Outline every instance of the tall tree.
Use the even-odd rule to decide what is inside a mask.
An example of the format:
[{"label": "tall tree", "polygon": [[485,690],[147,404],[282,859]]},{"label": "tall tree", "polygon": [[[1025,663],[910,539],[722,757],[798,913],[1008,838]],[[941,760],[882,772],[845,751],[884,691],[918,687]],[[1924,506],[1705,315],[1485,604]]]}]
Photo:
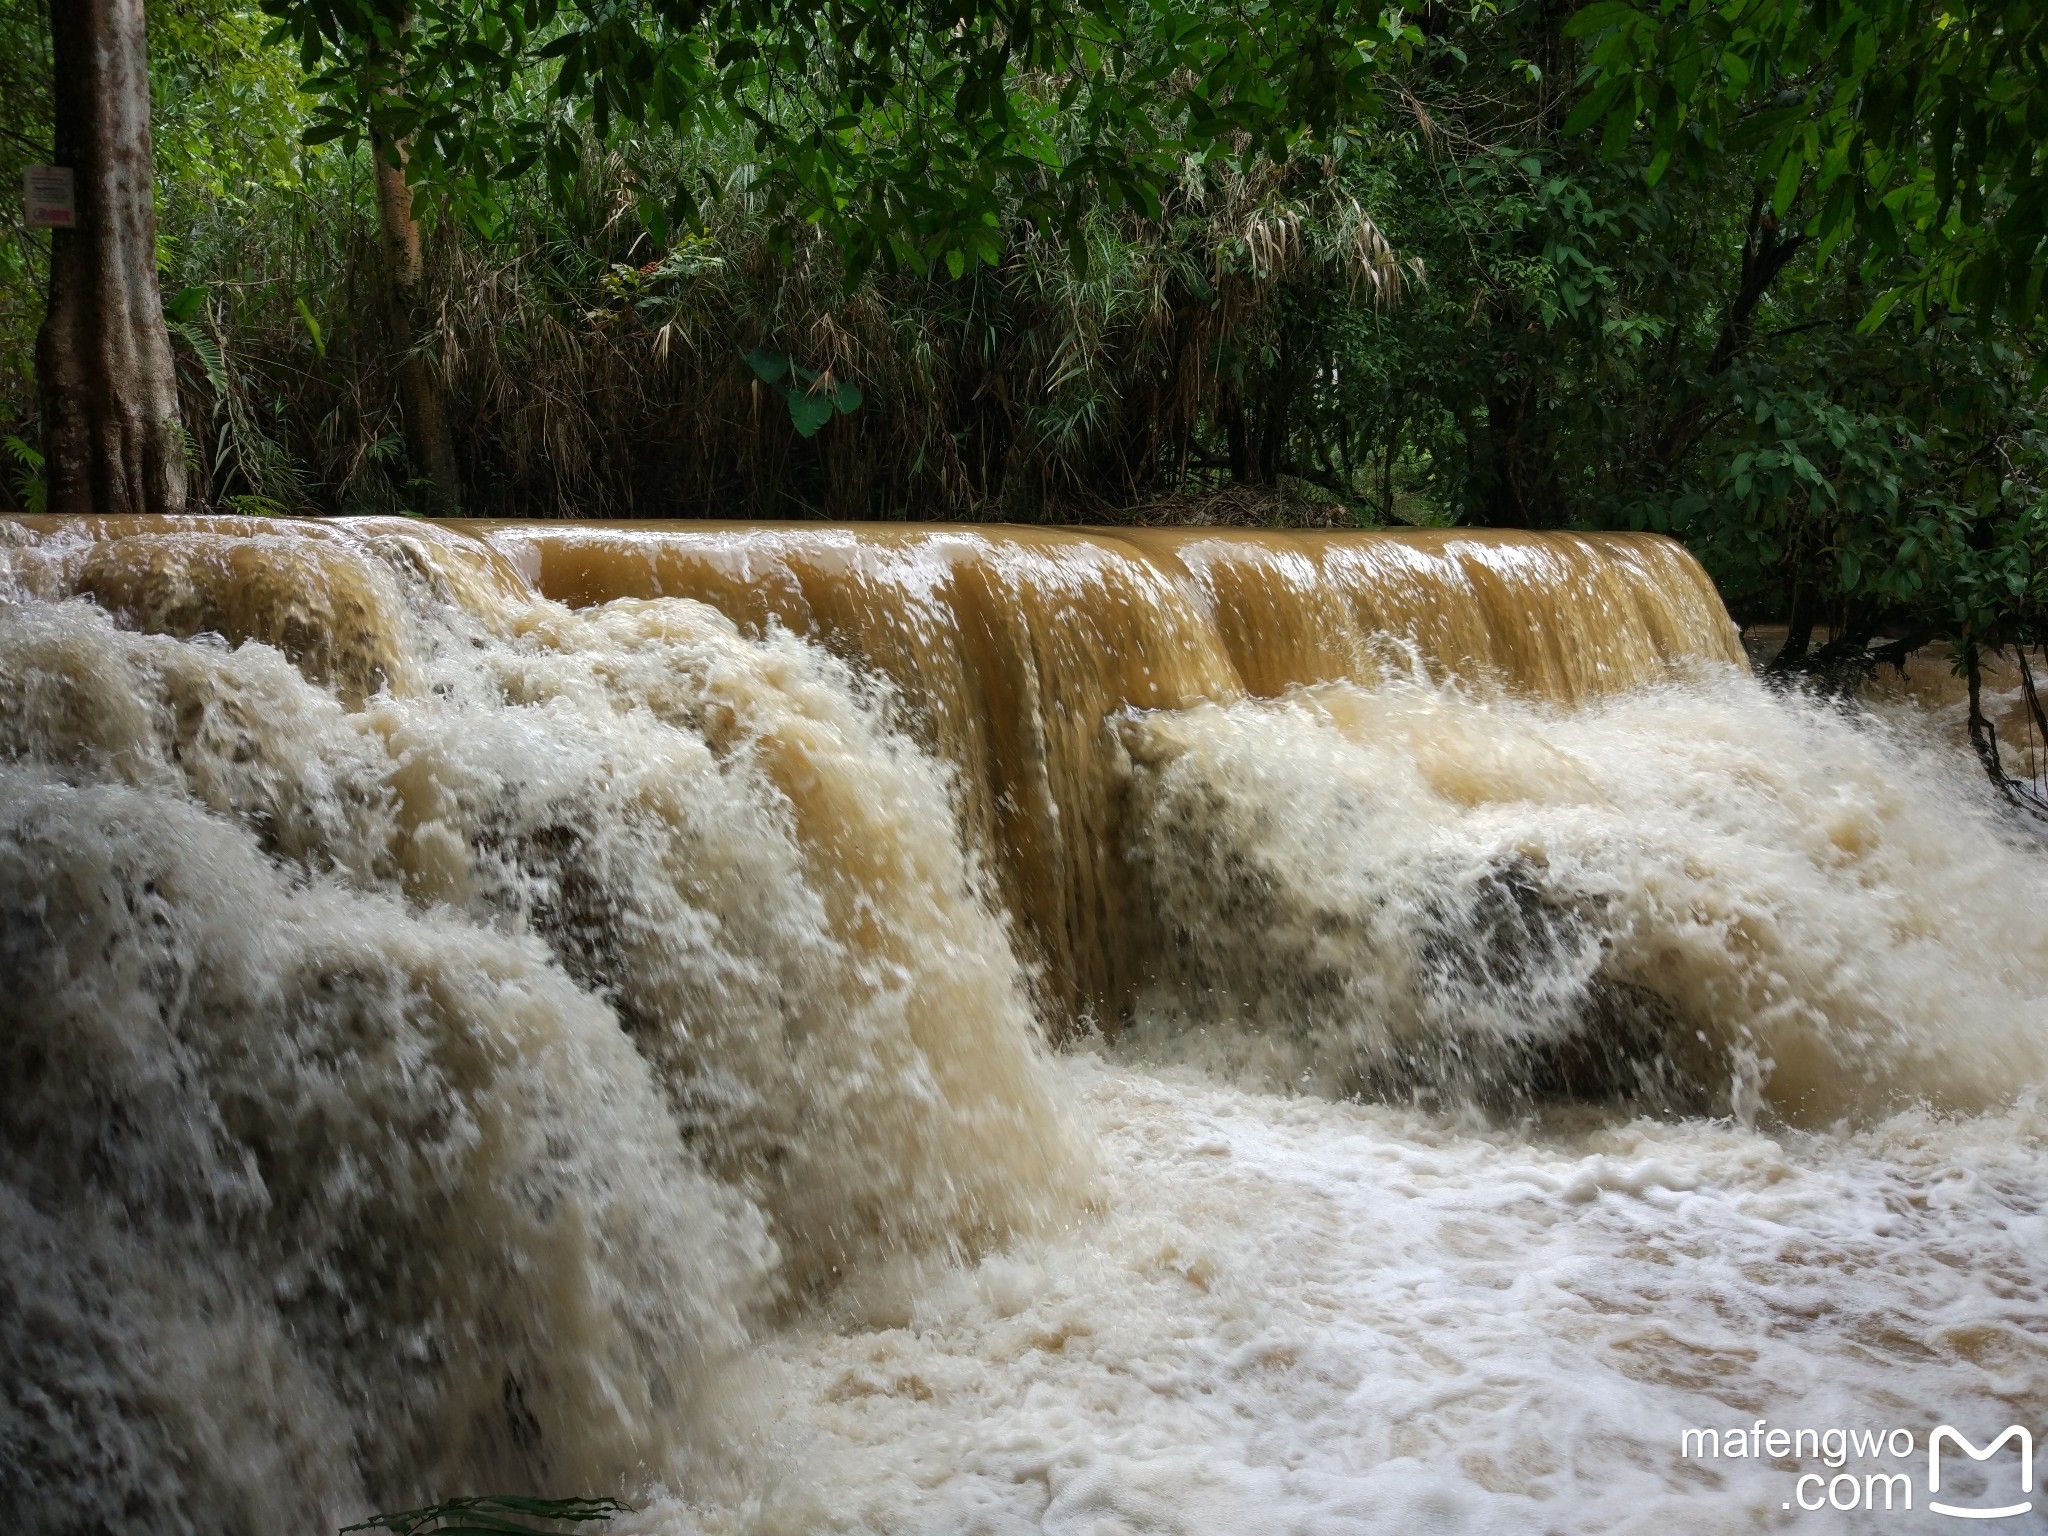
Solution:
[{"label": "tall tree", "polygon": [[379,119],[374,107],[400,95],[411,16],[408,7],[383,22],[365,68],[382,83],[367,93],[371,108],[367,113],[380,231],[383,324],[397,377],[401,422],[415,474],[430,483],[443,511],[461,504],[460,480],[443,390],[432,359],[421,345],[426,327],[423,253],[419,223],[414,211],[414,189],[406,180],[409,141]]},{"label": "tall tree", "polygon": [[57,512],[172,513],[184,508],[186,489],[185,448],[174,371],[158,286],[150,102],[143,0],[61,0],[52,7],[55,161],[73,171],[77,205],[76,227],[53,231],[48,306],[36,349],[49,506]]}]

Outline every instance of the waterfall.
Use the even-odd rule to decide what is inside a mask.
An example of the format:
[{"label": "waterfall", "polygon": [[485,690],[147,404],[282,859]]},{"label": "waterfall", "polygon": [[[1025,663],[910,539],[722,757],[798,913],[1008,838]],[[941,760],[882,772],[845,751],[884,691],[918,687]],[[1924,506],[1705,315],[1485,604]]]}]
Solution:
[{"label": "waterfall", "polygon": [[1346,535],[881,527],[500,524],[483,535],[551,596],[582,606],[627,597],[689,597],[714,605],[752,635],[780,626],[888,677],[919,740],[958,771],[962,825],[1022,923],[1050,1005],[1064,1016],[1116,1020],[1141,984],[1146,938],[1121,855],[1122,752],[1103,722],[1126,711],[1175,710],[1336,680],[1375,683],[1406,644],[1436,673],[1567,702],[1743,661],[1739,644],[1709,580],[1681,546],[1656,536],[1419,532]]},{"label": "waterfall", "polygon": [[[1674,1137],[1890,1137],[1898,1125],[2023,1123],[2048,1068],[2048,879],[1940,747],[1905,728],[1759,687],[1707,576],[1675,542],[1629,535],[311,521],[197,517],[0,522],[0,1371],[0,1503],[24,1530],[303,1531],[462,1491],[632,1492],[681,1529],[821,1529],[856,1519],[760,1491],[779,1442],[757,1373],[813,1382],[818,1404],[939,1401],[967,1390],[936,1339],[998,1374],[1125,1320],[1157,1278],[1221,1306],[1238,1282],[1219,1231],[1263,1218],[1217,1188],[1179,1208],[1145,1158],[1211,1160],[1178,1116],[1273,1116],[1274,1136],[1510,1137],[1557,1111]],[[1082,1253],[1136,1276],[1089,1313]],[[1210,1507],[1251,1530],[1263,1497],[1238,1491]],[[1155,1468],[1101,1509],[1169,1498]]]},{"label": "waterfall", "polygon": [[895,732],[848,667],[790,635],[749,641],[709,606],[661,598],[578,612],[539,598],[491,551],[433,529],[381,523],[350,528],[199,525],[77,542],[70,527],[9,549],[16,594],[0,616],[0,907],[6,914],[0,1055],[11,1096],[4,1151],[10,1232],[5,1358],[39,1357],[51,1404],[14,1457],[43,1501],[86,1499],[82,1524],[118,1525],[137,1506],[157,1528],[318,1526],[323,1512],[471,1485],[602,1484],[689,1467],[694,1402],[755,1323],[853,1265],[910,1248],[966,1252],[1060,1214],[1086,1184],[1087,1147],[1057,1099],[1006,932],[952,829],[941,768]]}]

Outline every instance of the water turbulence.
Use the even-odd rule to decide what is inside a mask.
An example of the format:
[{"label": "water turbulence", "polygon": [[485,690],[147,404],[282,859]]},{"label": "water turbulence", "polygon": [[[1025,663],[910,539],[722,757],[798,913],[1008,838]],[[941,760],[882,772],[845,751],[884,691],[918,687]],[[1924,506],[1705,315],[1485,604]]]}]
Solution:
[{"label": "water turbulence", "polygon": [[[2041,1399],[2042,1231],[2022,1192],[2040,1156],[2048,881],[1932,743],[1756,685],[1710,582],[1678,545],[1647,537],[191,519],[0,523],[0,1237],[0,1502],[29,1530],[314,1528],[474,1489],[631,1493],[661,1529],[1201,1530],[1626,1528],[1709,1487],[1631,1438],[1757,1404],[1856,1405],[1895,1359],[1974,1405]],[[1715,1468],[1730,1530],[1777,1513],[1762,1484]],[[1492,1311],[1514,1252],[1544,1275],[1510,1317]],[[1965,1156],[1982,1176],[1931,1206],[1922,1187]],[[1899,1271],[1898,1281],[1817,1279],[1801,1228],[1845,1273]],[[1967,1226],[1975,1260],[1897,1262],[1958,1243]]]},{"label": "water turbulence", "polygon": [[8,1425],[9,1462],[32,1509],[97,1498],[79,1522],[263,1529],[475,1485],[607,1486],[681,1471],[701,1386],[776,1303],[906,1245],[971,1249],[1056,1212],[1087,1161],[1054,1096],[1008,944],[952,834],[940,774],[866,706],[846,668],[789,636],[749,642],[709,607],[659,599],[577,613],[539,599],[489,550],[429,529],[371,524],[340,530],[50,528],[11,548],[17,596],[0,615],[5,997],[8,1354],[41,1388]]},{"label": "water turbulence", "polygon": [[1440,677],[1458,676],[1569,702],[1741,659],[1734,632],[1705,574],[1670,541],[1622,536],[1420,534],[1349,536],[1144,531],[1094,534],[1024,529],[502,525],[487,535],[551,594],[576,605],[660,595],[713,603],[751,635],[786,629],[882,673],[893,685],[917,737],[956,770],[964,833],[999,880],[1056,1014],[1114,1023],[1143,983],[1155,944],[1132,893],[1122,812],[1129,767],[1111,717],[1238,701],[1337,678],[1370,685],[1415,654]]}]

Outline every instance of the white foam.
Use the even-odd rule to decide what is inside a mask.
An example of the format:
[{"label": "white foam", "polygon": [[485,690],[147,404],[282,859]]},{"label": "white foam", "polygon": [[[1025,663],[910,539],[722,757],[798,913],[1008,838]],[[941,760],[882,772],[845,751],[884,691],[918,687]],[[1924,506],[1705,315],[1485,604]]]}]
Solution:
[{"label": "white foam", "polygon": [[[1685,1428],[1910,1428],[1920,1446],[1939,1421],[1987,1431],[2048,1403],[2048,1232],[2038,1204],[2048,1122],[2032,1107],[1959,1120],[1910,1111],[1854,1133],[1764,1133],[1723,1122],[1625,1123],[1546,1131],[1461,1128],[1446,1117],[1234,1090],[1183,1069],[1144,1067],[1111,1054],[1070,1059],[1065,1070],[1108,1148],[1107,1209],[1061,1238],[1027,1242],[929,1289],[903,1327],[795,1327],[765,1345],[782,1409],[783,1505],[832,1530],[996,1533],[1735,1532],[1779,1528],[1800,1472],[1834,1473],[1820,1461],[1688,1461],[1679,1454]],[[731,1509],[651,1510],[646,1528],[739,1528]],[[1854,1531],[1857,1518],[1821,1512],[1785,1528]],[[1922,1458],[1881,1464],[1924,1480]]]},{"label": "white foam", "polygon": [[1133,856],[1167,930],[1162,980],[1139,1027],[1158,1047],[1332,1092],[1522,1100],[1568,1090],[1748,1116],[1763,1107],[1816,1125],[1917,1100],[1970,1109],[2000,1104],[2048,1071],[2048,867],[1997,827],[1982,784],[1954,754],[1873,722],[1733,679],[1637,691],[1568,711],[1414,683],[1310,689],[1284,699],[1134,717],[1121,726],[1132,755]]},{"label": "white foam", "polygon": [[623,601],[578,614],[486,582],[457,602],[396,534],[330,540],[298,577],[225,545],[206,569],[300,655],[218,639],[174,539],[104,577],[138,635],[39,576],[0,606],[0,1057],[9,1093],[0,1139],[0,1499],[26,1529],[311,1530],[397,1503],[506,1485],[634,1497],[632,1528],[682,1532],[1704,1532],[1830,1527],[1788,1507],[1801,1465],[1683,1458],[1682,1430],[1750,1426],[1995,1430],[2048,1400],[2048,1220],[2042,1216],[2048,878],[1945,748],[1735,680],[1645,691],[1566,711],[1410,682],[1128,718],[1125,845],[1160,924],[1147,1011],[1117,1044],[1044,1051],[1009,940],[946,806],[953,786],[847,667],[781,634],[754,642],[698,603]]}]

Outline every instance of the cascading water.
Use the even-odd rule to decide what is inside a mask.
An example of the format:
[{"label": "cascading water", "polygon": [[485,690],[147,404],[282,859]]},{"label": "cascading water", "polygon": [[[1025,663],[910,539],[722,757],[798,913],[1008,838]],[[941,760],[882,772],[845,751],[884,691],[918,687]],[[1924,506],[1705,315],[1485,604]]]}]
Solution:
[{"label": "cascading water", "polygon": [[2048,1404],[2048,1227],[2040,1213],[2048,1043],[2048,872],[2000,826],[1968,768],[1928,739],[1754,685],[1711,585],[1675,544],[1644,538],[322,523],[193,518],[0,523],[0,1370],[0,1504],[24,1530],[305,1531],[461,1491],[623,1492],[647,1531],[1729,1531],[1866,1518],[1791,1503],[1804,1460],[1681,1457],[1682,1429],[1740,1423],[1989,1431]]},{"label": "cascading water", "polygon": [[1742,660],[1738,639],[1703,571],[1669,540],[1620,536],[1450,535],[1265,537],[1223,532],[1082,533],[1005,530],[504,524],[486,534],[548,593],[578,605],[627,597],[693,597],[713,604],[753,635],[779,625],[887,675],[906,704],[912,730],[959,773],[961,819],[1042,969],[1042,996],[1056,1015],[1116,1018],[1143,982],[1152,946],[1147,913],[1134,908],[1121,829],[1124,765],[1108,717],[1275,694],[1291,685],[1382,676],[1388,636],[1405,636],[1439,673],[1514,684],[1564,702]]},{"label": "cascading water", "polygon": [[1338,683],[1263,702],[1136,717],[1121,726],[1137,768],[1133,842],[1151,902],[1174,932],[1167,969],[1138,1029],[1161,1045],[1265,1052],[1277,1081],[1309,1080],[1330,1095],[1474,1097],[1509,1104],[1556,1094],[1751,1118],[1766,1102],[1782,1119],[1824,1125],[1914,1103],[1979,1111],[2048,1076],[2048,1033],[2042,1025],[2048,870],[1987,836],[1973,795],[1957,803],[1941,769],[1908,739],[1724,678],[1627,693],[1568,712],[1411,679],[1369,690]]}]

